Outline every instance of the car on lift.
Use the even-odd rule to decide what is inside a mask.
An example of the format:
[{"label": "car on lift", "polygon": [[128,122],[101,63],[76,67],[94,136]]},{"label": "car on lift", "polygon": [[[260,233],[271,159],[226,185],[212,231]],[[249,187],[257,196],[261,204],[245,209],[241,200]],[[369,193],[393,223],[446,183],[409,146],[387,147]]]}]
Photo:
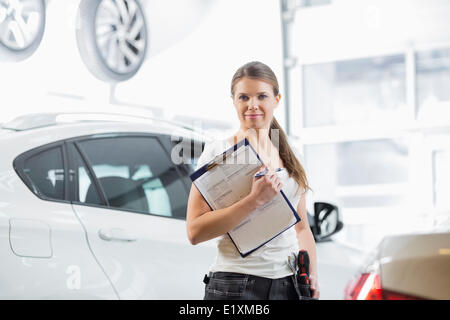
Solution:
[{"label": "car on lift", "polygon": [[[191,181],[190,176],[208,138],[203,134],[181,124],[161,119],[152,119],[127,115],[86,113],[43,113],[25,115],[2,125],[0,132],[0,145],[3,149],[0,164],[0,283],[0,299],[201,299],[204,291],[202,279],[215,255],[215,243],[211,240],[192,247],[188,240],[185,223],[186,208]],[[342,228],[337,207],[326,203],[316,203],[316,214],[310,217],[311,228],[318,242]]]},{"label": "car on lift", "polygon": [[[73,33],[59,34],[53,43],[59,49],[63,47],[72,47],[71,41],[75,42],[84,65],[96,78],[109,83],[115,83],[128,80],[136,74],[147,59],[160,53],[190,35],[219,1],[187,0],[173,0],[169,2],[161,0],[74,0],[68,6],[65,2],[50,0],[0,0],[0,61],[21,61],[30,57],[42,46],[52,45],[52,39],[43,41],[47,26],[73,21]],[[59,30],[65,29],[59,24]],[[177,17],[174,24],[172,17]]]}]

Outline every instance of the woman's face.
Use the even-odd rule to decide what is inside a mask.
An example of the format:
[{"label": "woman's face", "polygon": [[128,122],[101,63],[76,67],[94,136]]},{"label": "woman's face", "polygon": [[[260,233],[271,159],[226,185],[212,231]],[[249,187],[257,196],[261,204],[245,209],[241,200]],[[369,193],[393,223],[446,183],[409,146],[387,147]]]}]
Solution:
[{"label": "woman's face", "polygon": [[272,85],[264,81],[255,79],[243,78],[235,84],[234,89],[233,103],[236,109],[241,125],[241,129],[260,129],[262,128],[269,129],[273,116],[273,110],[277,107],[281,97],[281,95],[274,96]]}]

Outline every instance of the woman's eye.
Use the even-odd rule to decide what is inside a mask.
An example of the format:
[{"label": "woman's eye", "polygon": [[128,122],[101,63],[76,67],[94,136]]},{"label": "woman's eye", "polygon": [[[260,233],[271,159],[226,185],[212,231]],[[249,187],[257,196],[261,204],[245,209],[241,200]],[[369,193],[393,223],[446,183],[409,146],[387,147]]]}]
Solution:
[{"label": "woman's eye", "polygon": [[267,95],[261,94],[260,96],[259,94],[259,99],[262,99],[260,100],[267,98]]},{"label": "woman's eye", "polygon": [[247,101],[248,99],[248,97],[246,96],[240,96],[239,99],[243,101]]}]

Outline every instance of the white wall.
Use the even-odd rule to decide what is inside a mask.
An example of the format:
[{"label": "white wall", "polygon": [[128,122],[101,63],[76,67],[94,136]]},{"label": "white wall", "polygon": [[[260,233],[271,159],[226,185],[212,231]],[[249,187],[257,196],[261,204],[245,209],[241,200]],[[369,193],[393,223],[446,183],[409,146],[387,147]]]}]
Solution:
[{"label": "white wall", "polygon": [[[273,0],[269,1],[249,0],[245,1],[233,0],[221,0],[214,8],[196,31],[160,55],[148,60],[136,77],[117,87],[117,99],[141,103],[145,101],[162,107],[173,112],[207,118],[229,121],[236,125],[237,120],[230,96],[230,85],[231,79],[236,69],[245,63],[254,60],[259,60],[269,65],[277,75],[282,88],[282,79],[281,27],[278,1]],[[281,105],[276,116],[283,122],[283,106]],[[145,95],[140,94],[144,90]]]},{"label": "white wall", "polygon": [[298,10],[295,19],[295,29],[292,47],[295,54],[301,63],[306,64],[322,62],[383,54],[387,51],[403,51],[406,47],[433,43],[450,40],[450,1],[443,0],[333,0],[331,5],[319,6]]}]

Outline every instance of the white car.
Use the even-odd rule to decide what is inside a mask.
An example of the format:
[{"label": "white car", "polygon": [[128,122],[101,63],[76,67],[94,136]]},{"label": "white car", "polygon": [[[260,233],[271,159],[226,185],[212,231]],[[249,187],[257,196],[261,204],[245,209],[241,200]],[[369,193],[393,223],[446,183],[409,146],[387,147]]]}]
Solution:
[{"label": "white car", "polygon": [[[190,178],[207,137],[181,125],[159,119],[152,120],[120,115],[70,114],[45,113],[22,116],[0,127],[0,147],[3,153],[0,162],[0,299],[202,299],[204,294],[203,277],[216,255],[216,241],[206,241],[193,247],[188,240],[185,222],[186,208],[191,182]],[[337,206],[317,201],[314,205],[314,216],[308,215],[310,225],[317,242],[328,239],[343,227]],[[332,275],[337,266],[324,264],[320,269],[326,274]]]},{"label": "white car", "polygon": [[172,141],[176,137],[192,139],[192,150],[201,153],[202,136],[181,126],[159,120],[137,121],[133,118],[129,121],[113,121],[118,116],[110,116],[110,121],[75,121],[79,115],[36,114],[22,117],[3,125],[0,131],[0,144],[2,151],[0,164],[0,299],[202,299],[204,290],[202,278],[215,256],[215,247],[209,241],[194,247],[189,243],[185,225],[186,205],[191,182],[189,177],[194,165],[182,163],[174,164],[171,158],[172,147],[184,139]]}]

